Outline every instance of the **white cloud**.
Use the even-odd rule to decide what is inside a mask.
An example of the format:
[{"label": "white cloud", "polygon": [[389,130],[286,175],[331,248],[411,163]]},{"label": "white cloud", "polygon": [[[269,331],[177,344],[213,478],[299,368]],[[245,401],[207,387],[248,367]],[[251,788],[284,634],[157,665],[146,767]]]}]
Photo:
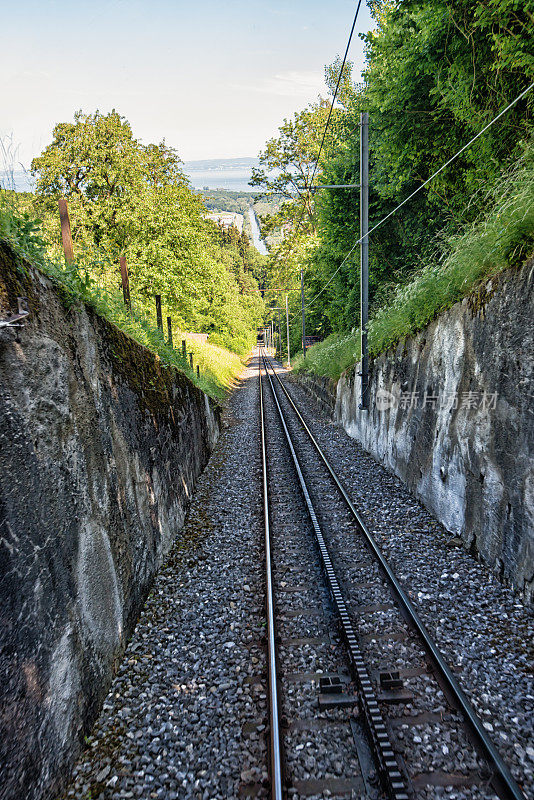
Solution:
[{"label": "white cloud", "polygon": [[275,95],[276,96],[291,97],[311,100],[321,93],[326,94],[326,89],[323,73],[318,71],[304,71],[291,70],[279,73],[273,76],[262,79],[259,83],[251,85],[241,85],[234,87],[250,92]]}]

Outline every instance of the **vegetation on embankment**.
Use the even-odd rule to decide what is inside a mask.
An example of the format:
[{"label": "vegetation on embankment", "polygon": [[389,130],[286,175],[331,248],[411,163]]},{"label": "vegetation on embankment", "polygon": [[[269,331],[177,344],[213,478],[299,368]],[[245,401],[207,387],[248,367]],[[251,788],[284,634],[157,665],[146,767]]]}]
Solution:
[{"label": "vegetation on embankment", "polygon": [[534,111],[534,29],[528,4],[507,0],[377,0],[369,3],[374,29],[362,35],[366,59],[361,81],[354,82],[349,62],[340,77],[341,58],[326,67],[324,76],[331,95],[340,87],[330,114],[330,101],[323,99],[297,111],[280,125],[277,136],[266,142],[251,183],[266,195],[283,197],[277,214],[268,218],[269,229],[282,237],[269,251],[267,304],[278,307],[281,289],[289,291],[291,353],[299,350],[302,330],[300,319],[300,273],[303,269],[307,334],[323,338],[336,334],[326,345],[327,349],[336,341],[350,352],[348,332],[359,327],[360,265],[359,253],[360,113],[369,113],[369,304],[373,320],[371,347],[379,351],[398,338],[424,326],[432,317],[467,293],[484,277],[521,258],[521,249],[528,248],[528,220],[509,220],[510,208],[504,208],[505,224],[512,223],[501,237],[498,211],[492,216],[491,187],[510,182],[507,202],[514,203],[514,181],[519,196],[525,187],[513,172],[515,162],[531,158]]},{"label": "vegetation on embankment", "polygon": [[[164,143],[144,145],[134,137],[129,123],[114,110],[108,114],[77,112],[72,123],[60,123],[54,128],[52,141],[32,164],[32,173],[36,181],[34,193],[20,193],[0,189],[0,237],[6,239],[20,256],[55,279],[63,287],[70,302],[82,299],[140,343],[154,350],[163,361],[184,370],[210,394],[221,398],[242,368],[242,358],[251,350],[264,308],[257,281],[262,278],[264,258],[236,228],[224,229],[206,218],[207,208],[191,187],[181,168],[177,153]],[[73,264],[65,265],[59,224],[58,198],[67,198],[73,242]],[[210,345],[191,340],[187,349],[194,352],[194,373],[181,355],[181,341],[186,331],[211,335]],[[125,256],[129,274],[131,312],[123,304],[119,258]],[[165,336],[156,327],[155,295],[161,296]],[[175,351],[167,344],[167,317],[171,317]],[[202,369],[199,381],[196,377],[196,364]]]},{"label": "vegetation on embankment", "polygon": [[[23,262],[27,262],[51,278],[61,291],[65,303],[69,305],[85,303],[133,339],[158,355],[162,364],[175,367],[186,374],[195,384],[213,398],[223,399],[242,371],[243,361],[239,355],[223,347],[190,339],[174,326],[172,335],[177,348],[171,348],[152,317],[133,300],[131,311],[126,310],[121,290],[117,288],[100,286],[76,263],[67,266],[62,258],[50,255],[41,234],[39,223],[29,212],[21,212],[13,193],[0,190],[0,239],[4,239]],[[187,338],[187,352],[193,352],[194,368],[190,369],[189,356],[183,359],[181,353],[181,338]],[[200,378],[196,372],[196,364],[200,365]]]},{"label": "vegetation on embankment", "polygon": [[[473,292],[480,284],[503,270],[521,265],[534,251],[534,143],[531,142],[520,159],[508,173],[500,177],[491,193],[483,198],[485,209],[490,205],[491,211],[448,240],[448,252],[443,260],[426,265],[411,282],[399,288],[389,304],[377,310],[369,323],[369,345],[371,355],[377,355],[403,337],[411,335],[422,329],[440,313]],[[343,371],[360,358],[359,331],[349,333],[335,333],[308,349],[305,362],[300,352],[293,361],[294,370],[338,379]]]},{"label": "vegetation on embankment", "polygon": [[305,361],[301,350],[292,356],[291,363],[294,372],[303,372],[330,378],[337,381],[342,372],[359,360],[360,354],[360,335],[359,330],[346,333],[332,333],[326,339],[315,344],[308,348]]}]

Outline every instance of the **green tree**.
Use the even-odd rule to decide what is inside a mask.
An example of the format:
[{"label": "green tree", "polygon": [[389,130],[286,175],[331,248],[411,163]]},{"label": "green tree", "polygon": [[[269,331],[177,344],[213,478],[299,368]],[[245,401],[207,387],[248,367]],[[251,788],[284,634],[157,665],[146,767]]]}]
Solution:
[{"label": "green tree", "polygon": [[[372,5],[377,27],[364,38],[367,58],[363,84],[350,88],[344,75],[342,112],[337,116],[336,147],[322,163],[323,183],[359,183],[359,112],[370,111],[370,227],[379,221],[421,184],[534,80],[534,2],[518,3],[513,0],[402,0],[376,0]],[[373,235],[370,253],[370,295],[372,309],[385,304],[397,285],[406,282],[421,265],[444,257],[443,244],[450,234],[473,222],[484,208],[486,191],[499,180],[502,170],[519,156],[531,130],[534,95],[532,91],[408,204]],[[343,264],[345,257],[359,236],[359,192],[350,190],[325,190],[318,193],[315,207],[319,245],[313,249],[306,273],[311,298],[330,280],[327,288],[310,309],[310,327],[322,333],[358,326],[358,294],[359,272],[358,250]],[[339,62],[326,69],[330,84],[337,78]]]},{"label": "green tree", "polygon": [[37,179],[36,190],[50,240],[58,247],[57,198],[62,195],[68,198],[77,260],[104,289],[117,290],[121,284],[117,264],[120,255],[127,256],[133,300],[152,313],[154,294],[161,294],[164,305],[180,329],[217,333],[220,341],[242,352],[246,349],[262,312],[260,293],[247,265],[247,244],[240,234],[227,236],[206,218],[206,209],[201,199],[191,188],[180,167],[180,161],[175,151],[164,143],[144,145],[136,140],[127,121],[116,112],[105,115],[76,113],[74,123],[61,123],[54,128],[53,141],[32,164],[32,172]]},{"label": "green tree", "polygon": [[284,198],[280,212],[269,219],[269,226],[293,225],[296,219],[303,215],[301,226],[303,231],[314,231],[315,225],[313,191],[317,183],[318,173],[315,169],[322,137],[328,113],[329,103],[323,99],[294,114],[292,119],[285,119],[279,130],[279,136],[268,141],[264,150],[259,154],[260,168],[253,168],[250,184],[264,189],[261,196],[274,195]]}]

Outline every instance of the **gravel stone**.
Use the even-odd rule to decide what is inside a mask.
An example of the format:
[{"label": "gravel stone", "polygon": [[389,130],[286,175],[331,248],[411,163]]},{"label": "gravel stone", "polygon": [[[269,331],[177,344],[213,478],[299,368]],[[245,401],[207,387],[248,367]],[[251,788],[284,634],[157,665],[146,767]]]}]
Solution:
[{"label": "gravel stone", "polygon": [[[263,528],[256,364],[252,361],[239,388],[233,393],[223,416],[223,432],[206,470],[200,478],[186,522],[157,577],[97,723],[74,770],[72,784],[65,798],[112,800],[129,797],[200,800],[268,796],[268,732],[265,645]],[[473,702],[498,748],[527,795],[534,792],[534,750],[532,739],[534,690],[531,670],[532,616],[519,600],[455,542],[397,480],[330,421],[294,382],[283,377],[352,497],[356,498],[368,525]],[[339,674],[348,693],[354,692],[330,597],[325,586],[303,501],[297,494],[273,400],[265,385],[277,621],[288,794],[300,798],[294,782],[320,778],[352,778],[361,774],[349,721],[358,708],[318,710],[320,675]],[[411,774],[441,771],[462,774],[480,771],[483,764],[468,742],[457,714],[451,710],[433,676],[428,673],[422,647],[397,613],[375,563],[354,534],[354,525],[330,488],[321,518],[331,553],[376,688],[380,669],[403,670],[405,688],[414,694],[411,701],[381,708],[389,723],[395,753]],[[483,786],[417,786],[416,799],[495,800],[490,788]],[[307,473],[314,494],[325,491],[325,478]],[[295,433],[304,454],[304,469],[313,472],[312,456]],[[328,789],[317,797],[335,796]]]},{"label": "gravel stone", "polygon": [[[525,749],[532,746],[534,722],[534,685],[532,672],[534,632],[532,608],[526,607],[512,590],[504,586],[427,512],[397,478],[380,465],[328,417],[297,381],[280,370],[280,374],[312,432],[327,455],[389,562],[483,721],[495,744],[527,797],[534,796],[534,757]],[[345,536],[337,534],[331,540],[336,552],[336,563],[343,569],[344,587],[354,604],[366,606],[384,602],[385,593],[379,585],[361,585],[362,578],[374,582],[364,549],[356,543],[358,536],[348,530]],[[395,662],[398,668],[417,667],[418,656],[409,634],[402,642],[374,641],[366,653],[375,669],[381,664]],[[458,788],[445,792],[433,786],[428,796],[487,797],[482,787]],[[374,614],[372,620],[379,631],[386,629],[391,617]],[[428,711],[440,707],[443,698],[428,694]],[[358,619],[362,632],[368,631],[370,617]],[[405,681],[406,688],[412,688],[413,678]],[[361,561],[355,568],[350,562]]]}]

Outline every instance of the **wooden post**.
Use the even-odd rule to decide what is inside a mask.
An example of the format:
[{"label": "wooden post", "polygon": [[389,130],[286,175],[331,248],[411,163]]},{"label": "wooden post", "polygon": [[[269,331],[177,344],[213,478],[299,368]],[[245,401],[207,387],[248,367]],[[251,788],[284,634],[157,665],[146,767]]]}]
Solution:
[{"label": "wooden post", "polygon": [[131,305],[129,283],[129,278],[127,265],[125,256],[120,256],[120,267],[122,284],[124,301],[125,305],[130,309]]},{"label": "wooden post", "polygon": [[191,352],[189,353],[190,359],[190,366],[192,370],[193,368],[193,352]]},{"label": "wooden post", "polygon": [[162,311],[161,308],[161,295],[156,295],[155,298],[156,308],[157,322],[157,326],[162,333],[163,333]]},{"label": "wooden post", "polygon": [[197,365],[197,378],[200,378],[200,368],[198,364]]},{"label": "wooden post", "polygon": [[170,316],[167,317],[168,339],[168,343],[171,348],[173,347],[172,323]]},{"label": "wooden post", "polygon": [[58,202],[60,217],[62,241],[64,250],[65,260],[68,265],[72,264],[74,260],[71,230],[67,202],[65,198],[59,198]]},{"label": "wooden post", "polygon": [[184,360],[187,358],[186,344],[186,340],[184,338],[182,341],[182,356]]}]

